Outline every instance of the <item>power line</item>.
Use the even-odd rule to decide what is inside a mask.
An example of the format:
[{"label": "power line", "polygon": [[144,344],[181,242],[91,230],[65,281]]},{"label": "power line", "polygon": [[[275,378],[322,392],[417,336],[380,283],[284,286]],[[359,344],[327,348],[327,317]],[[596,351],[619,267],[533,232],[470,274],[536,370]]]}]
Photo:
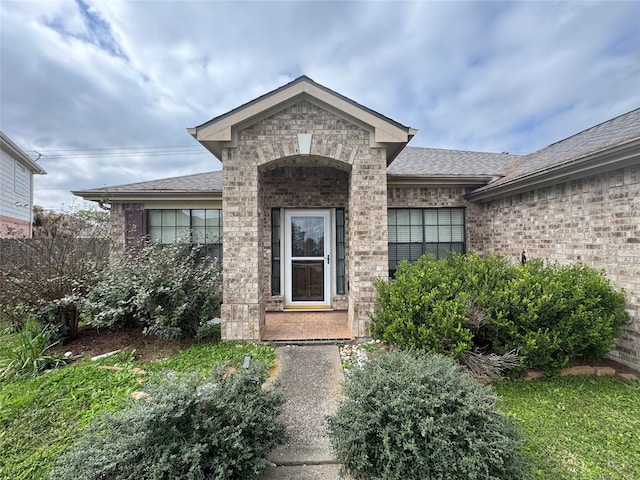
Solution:
[{"label": "power line", "polygon": [[172,152],[138,152],[122,153],[114,152],[99,154],[98,153],[92,154],[48,154],[46,158],[51,159],[81,158],[103,158],[126,157],[142,156],[149,157],[163,156],[180,155],[202,155],[206,154],[211,155],[210,153],[201,151],[197,152],[191,151],[176,151]]},{"label": "power line", "polygon": [[156,146],[134,147],[101,148],[91,149],[69,149],[47,150],[44,155],[49,159],[96,158],[105,158],[126,157],[141,156],[150,157],[180,155],[190,155],[190,156],[210,154],[200,147],[182,145],[184,146]]},{"label": "power line", "polygon": [[59,149],[47,150],[50,152],[62,152],[85,151],[93,151],[116,150],[122,150],[145,149],[173,149],[194,148],[199,149],[201,148],[193,145],[180,145],[176,146],[147,146],[125,147],[94,148],[81,148],[63,149]]}]

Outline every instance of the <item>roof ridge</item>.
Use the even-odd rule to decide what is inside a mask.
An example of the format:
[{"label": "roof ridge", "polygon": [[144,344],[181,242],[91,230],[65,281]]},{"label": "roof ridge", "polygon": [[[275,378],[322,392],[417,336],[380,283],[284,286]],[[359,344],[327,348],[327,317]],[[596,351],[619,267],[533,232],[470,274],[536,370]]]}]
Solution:
[{"label": "roof ridge", "polygon": [[614,123],[614,121],[640,110],[640,106],[627,112],[614,117],[587,128],[569,136],[548,145],[526,155],[524,156],[529,156],[546,149],[567,141],[576,137],[577,136],[582,135],[589,131],[594,130],[606,124]]},{"label": "roof ridge", "polygon": [[413,146],[407,145],[404,149],[417,149],[437,151],[445,152],[466,153],[475,154],[492,155],[496,155],[498,156],[503,155],[507,155],[513,157],[519,157],[526,156],[523,154],[515,154],[507,152],[494,152],[475,150],[469,150],[453,149],[445,148],[431,147]]},{"label": "roof ridge", "polygon": [[315,81],[306,75],[301,75],[285,84],[267,92],[243,104],[217,116],[193,128],[199,129],[233,114],[241,110],[259,102],[271,96],[280,91],[284,91],[294,85],[305,81],[324,91],[329,93],[371,114],[387,121],[395,125],[399,128],[409,130],[409,127],[344,95],[322,84]]}]

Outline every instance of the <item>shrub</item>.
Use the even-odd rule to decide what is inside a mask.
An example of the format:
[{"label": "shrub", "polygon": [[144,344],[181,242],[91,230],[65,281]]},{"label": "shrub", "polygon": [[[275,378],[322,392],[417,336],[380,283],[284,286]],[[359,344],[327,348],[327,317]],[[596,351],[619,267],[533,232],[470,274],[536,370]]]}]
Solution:
[{"label": "shrub", "polygon": [[593,360],[603,357],[613,348],[618,331],[629,320],[625,307],[624,292],[616,292],[601,272],[581,264],[560,266],[556,264],[546,265],[538,259],[518,268],[518,276],[493,291],[493,304],[485,306],[489,320],[485,332],[485,337],[496,353],[503,353],[513,349],[518,349],[523,358],[523,366],[540,368],[550,375],[569,365],[569,360],[574,357]]},{"label": "shrub", "polygon": [[403,349],[418,349],[458,356],[463,351],[471,347],[472,332],[465,327],[468,296],[463,291],[463,285],[460,279],[456,278],[457,273],[443,262],[434,261],[434,257],[424,255],[412,266],[405,260],[399,264],[394,281],[387,282],[380,280],[376,281],[377,297],[377,306],[372,315],[371,333],[373,337],[394,344]]},{"label": "shrub", "polygon": [[83,316],[88,324],[98,327],[114,328],[144,324],[148,332],[166,339],[195,336],[200,324],[211,319],[221,303],[221,273],[217,261],[201,258],[202,247],[176,243],[162,247],[155,245],[145,246],[135,257],[123,256],[115,260],[100,273],[98,283],[89,293],[83,309]]},{"label": "shrub", "polygon": [[496,399],[489,388],[480,386],[458,368],[451,358],[397,351],[375,356],[361,369],[355,369],[345,385],[345,398],[329,421],[330,439],[344,472],[356,479],[479,479],[483,480],[525,478],[529,475],[519,451],[521,439],[513,421],[499,413],[496,407]]},{"label": "shrub", "polygon": [[582,264],[563,266],[532,260],[523,266],[512,265],[507,259],[497,256],[482,256],[471,253],[466,255],[453,254],[442,260],[423,255],[413,266],[405,262],[400,264],[394,281],[377,283],[378,306],[372,315],[372,335],[404,349],[422,349],[458,357],[465,351],[473,348],[502,355],[515,351],[519,353],[523,367],[539,368],[549,375],[568,365],[570,359],[576,357],[590,360],[602,357],[612,348],[619,330],[629,320],[624,305],[624,293],[615,291],[602,273]]},{"label": "shrub", "polygon": [[196,340],[207,340],[217,342],[221,340],[221,326],[220,319],[210,319],[199,324],[196,334]]},{"label": "shrub", "polygon": [[246,479],[257,478],[267,465],[266,453],[284,441],[284,427],[274,420],[281,411],[282,399],[275,391],[263,391],[260,387],[267,369],[253,367],[228,376],[218,375],[204,385],[194,377],[166,379],[147,389],[148,396],[134,402],[131,408],[113,416],[107,416],[88,430],[88,434],[61,456],[49,478],[83,480],[108,478],[113,480],[164,479]]},{"label": "shrub", "polygon": [[111,237],[111,231],[107,213],[80,210],[68,213],[43,212],[41,206],[34,208],[34,239],[6,239],[0,246],[0,314],[15,325],[22,326],[25,316],[31,316],[42,324],[52,323],[62,327],[61,333],[73,337],[77,332],[81,299],[94,283],[96,272],[102,268],[115,245]]}]

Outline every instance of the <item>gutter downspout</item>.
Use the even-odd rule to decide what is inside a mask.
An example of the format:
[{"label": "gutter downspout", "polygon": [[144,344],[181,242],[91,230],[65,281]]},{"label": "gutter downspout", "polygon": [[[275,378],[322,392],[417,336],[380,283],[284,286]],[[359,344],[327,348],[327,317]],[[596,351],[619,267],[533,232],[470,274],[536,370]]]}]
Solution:
[{"label": "gutter downspout", "polygon": [[33,172],[29,171],[30,181],[30,191],[29,214],[29,239],[33,238],[33,221],[34,187],[34,176]]}]

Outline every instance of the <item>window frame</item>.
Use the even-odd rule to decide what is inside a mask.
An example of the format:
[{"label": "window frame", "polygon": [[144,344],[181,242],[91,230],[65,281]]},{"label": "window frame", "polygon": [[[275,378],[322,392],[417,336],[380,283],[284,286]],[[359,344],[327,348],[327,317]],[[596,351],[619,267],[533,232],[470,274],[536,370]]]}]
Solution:
[{"label": "window frame", "polygon": [[[388,255],[389,277],[394,278],[398,264],[403,258],[413,262],[426,253],[434,254],[436,258],[443,258],[451,251],[466,253],[467,249],[466,234],[466,209],[462,207],[428,207],[424,208],[387,208],[388,242]],[[403,215],[402,223],[398,223],[398,212],[409,212]],[[454,229],[461,237],[462,241],[454,241]],[[460,219],[459,221],[454,221],[454,210]],[[409,241],[397,241],[400,236]],[[404,252],[399,254],[400,246]]]},{"label": "window frame", "polygon": [[[188,242],[180,242],[192,245],[204,245],[207,253],[221,261],[222,257],[223,234],[222,230],[223,216],[222,208],[187,208],[169,209],[155,208],[145,210],[145,218],[146,236],[149,241],[161,245],[167,245],[176,242],[176,240],[188,239]],[[208,219],[207,212],[218,211],[216,224],[208,225]],[[209,228],[217,229],[216,241],[207,241],[207,233]],[[178,212],[188,213],[188,224],[179,221]],[[193,229],[203,230],[204,236],[204,241],[198,241]],[[164,229],[174,229],[171,237],[172,241],[164,241],[165,236]],[[160,218],[160,225],[152,223],[153,212],[159,212]],[[203,212],[202,222],[195,224],[194,220],[199,218],[193,212]],[[152,237],[152,229],[159,229],[159,235],[155,241]],[[174,218],[173,222],[167,220],[168,224],[165,225],[165,217],[168,217],[170,213],[173,213]],[[184,238],[179,234],[184,233]]]}]

